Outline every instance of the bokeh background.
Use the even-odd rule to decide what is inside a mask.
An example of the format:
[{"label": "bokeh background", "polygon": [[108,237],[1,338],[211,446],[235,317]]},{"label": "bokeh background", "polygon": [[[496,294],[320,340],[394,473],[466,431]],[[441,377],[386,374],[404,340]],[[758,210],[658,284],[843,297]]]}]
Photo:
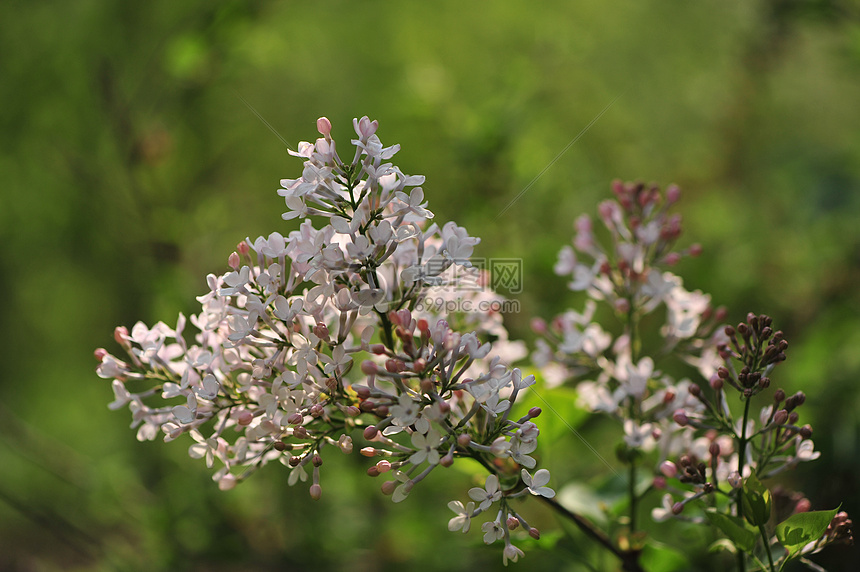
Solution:
[{"label": "bokeh background", "polygon": [[[0,271],[6,301],[0,314],[0,570],[461,570],[501,568],[501,550],[481,545],[479,530],[464,536],[447,532],[448,502],[466,490],[469,474],[437,474],[399,506],[378,494],[378,482],[363,476],[362,459],[328,456],[321,502],[286,486],[286,471],[273,464],[230,493],[219,492],[202,463],[187,458],[187,443],[136,442],[127,411],[109,412],[110,385],[94,375],[93,348],[111,345],[114,325],[174,320],[178,312],[193,313],[207,273],[225,271],[227,256],[241,238],[291,229],[275,191],[281,178],[298,176],[300,164],[251,108],[292,145],[316,137],[315,118],[327,115],[344,143],[351,135],[351,119],[365,114],[379,120],[382,142],[403,145],[396,162],[408,173],[427,175],[426,195],[439,222],[454,220],[484,239],[475,255],[524,258],[522,313],[506,317],[512,336],[532,340],[527,321],[582,303],[551,270],[559,249],[573,235],[572,220],[608,196],[612,178],[681,184],[686,243],[703,243],[704,254],[677,267],[688,287],[706,290],[738,321],[750,310],[771,314],[791,343],[788,360],[775,376],[780,387],[808,394],[802,418],[813,425],[821,459],[787,475],[784,484],[805,491],[816,508],[842,507],[859,516],[860,420],[860,10],[853,0],[717,0],[683,3],[654,0],[361,2],[43,1],[6,0],[0,4]],[[553,541],[528,550],[522,570],[612,570],[617,564],[548,513],[528,512]],[[608,472],[573,435],[550,424],[544,461],[559,481],[605,482]],[[612,427],[571,410],[569,420],[594,442],[618,438]],[[844,547],[815,559],[831,570],[854,570],[858,552]],[[496,216],[603,110],[599,120],[500,217]],[[696,556],[675,568],[696,568]]]}]

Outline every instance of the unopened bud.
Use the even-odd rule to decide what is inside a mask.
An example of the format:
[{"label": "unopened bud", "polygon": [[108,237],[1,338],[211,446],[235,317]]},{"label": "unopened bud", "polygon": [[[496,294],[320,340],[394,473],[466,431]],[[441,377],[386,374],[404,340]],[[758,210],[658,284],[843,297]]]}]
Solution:
[{"label": "unopened bud", "polygon": [[666,478],[662,476],[655,476],[652,481],[652,485],[655,489],[662,490],[666,488]]},{"label": "unopened bud", "polygon": [[360,450],[360,454],[363,456],[367,457],[371,457],[375,456],[377,452],[375,448],[373,447],[365,447]]},{"label": "unopened bud", "polygon": [[318,467],[322,465],[323,461],[320,455],[318,454],[314,454],[311,460],[312,463],[314,467]]},{"label": "unopened bud", "polygon": [[701,393],[701,389],[698,385],[694,384],[689,384],[688,389],[689,393],[695,397],[699,397]]},{"label": "unopened bud", "polygon": [[241,261],[239,254],[236,252],[234,252],[229,255],[228,260],[228,265],[231,269],[236,270],[239,268]]},{"label": "unopened bud", "polygon": [[709,384],[713,390],[718,391],[722,389],[724,385],[723,381],[718,375],[714,374],[709,380]]},{"label": "unopened bud", "polygon": [[682,502],[677,502],[673,505],[672,510],[673,515],[678,515],[682,513],[684,509],[684,503]]},{"label": "unopened bud", "polygon": [[519,521],[516,517],[510,516],[506,521],[507,528],[510,530],[515,530],[519,525]]},{"label": "unopened bud", "polygon": [[788,422],[793,425],[796,424],[799,418],[799,414],[797,412],[793,411],[789,414]]},{"label": "unopened bud", "polygon": [[368,476],[373,477],[377,477],[380,473],[377,467],[378,466],[372,466],[367,468],[366,473]]},{"label": "unopened bud", "polygon": [[720,454],[720,447],[718,443],[716,442],[712,442],[709,447],[709,452],[712,457],[718,457]]},{"label": "unopened bud", "polygon": [[683,427],[687,425],[689,421],[685,411],[682,409],[680,409],[675,411],[673,415],[673,420],[679,425]]},{"label": "unopened bud", "polygon": [[287,445],[282,441],[275,441],[273,445],[274,449],[280,452],[282,452],[287,449]]},{"label": "unopened bud", "polygon": [[430,379],[426,378],[421,380],[420,384],[420,388],[423,393],[428,394],[433,393],[435,389],[435,383]]},{"label": "unopened bud", "polygon": [[360,398],[365,399],[369,398],[371,394],[370,389],[366,386],[351,386],[352,388]]},{"label": "unopened bud", "polygon": [[363,434],[364,438],[368,440],[373,440],[377,436],[379,432],[376,427],[371,425],[365,428]]},{"label": "unopened bud", "polygon": [[539,407],[533,407],[528,411],[528,416],[531,418],[537,418],[542,413],[542,409]]},{"label": "unopened bud", "polygon": [[378,368],[377,364],[368,360],[364,360],[361,365],[361,371],[366,375],[373,375],[378,372]]},{"label": "unopened bud", "polygon": [[95,358],[99,361],[101,361],[108,355],[109,355],[106,349],[102,348],[99,348],[95,350],[94,354]]},{"label": "unopened bud", "polygon": [[668,404],[670,403],[675,399],[676,395],[674,391],[670,389],[665,392],[662,400],[664,404]]},{"label": "unopened bud", "polygon": [[321,340],[325,342],[329,341],[329,331],[327,326],[325,323],[319,322],[314,326],[313,331],[314,335]]},{"label": "unopened bud", "polygon": [[773,418],[773,423],[777,425],[784,425],[787,421],[789,417],[789,413],[784,409],[779,409],[775,414]]},{"label": "unopened bud", "polygon": [[469,446],[471,442],[471,437],[467,434],[463,433],[465,434],[460,434],[457,438],[458,445],[464,448]]},{"label": "unopened bud", "polygon": [[677,466],[674,462],[667,460],[660,464],[659,470],[665,477],[670,478],[674,478],[677,474],[678,471]]},{"label": "unopened bud", "polygon": [[384,459],[377,462],[375,466],[380,474],[387,472],[391,469],[391,464],[388,460],[384,460]]},{"label": "unopened bud", "polygon": [[778,403],[782,402],[785,398],[786,397],[785,393],[783,389],[777,389],[775,393],[774,394],[774,400],[777,404]]},{"label": "unopened bud", "polygon": [[309,489],[310,497],[314,500],[319,500],[321,497],[321,486],[318,484],[312,484]]},{"label": "unopened bud", "polygon": [[547,330],[547,326],[546,321],[540,318],[533,318],[530,323],[532,330],[536,333],[540,335],[546,334]]},{"label": "unopened bud", "polygon": [[236,251],[241,255],[246,255],[250,252],[250,248],[249,244],[245,241],[241,241],[241,242],[237,244]]},{"label": "unopened bud", "polygon": [[386,481],[381,485],[381,490],[384,495],[391,495],[394,491],[398,485],[398,481]]},{"label": "unopened bud", "polygon": [[317,128],[320,134],[324,135],[324,136],[329,139],[332,128],[330,120],[323,116],[317,120]]},{"label": "unopened bud", "polygon": [[533,539],[538,540],[540,539],[540,531],[536,528],[532,527],[534,528],[530,528],[529,533],[529,537],[530,535]]},{"label": "unopened bud", "polygon": [[127,339],[128,337],[128,330],[123,326],[117,326],[114,331],[114,338],[117,343],[125,347],[128,343]]},{"label": "unopened bud", "polygon": [[290,415],[287,420],[289,424],[294,425],[298,425],[302,423],[304,418],[302,414],[297,412]]},{"label": "unopened bud", "polygon": [[800,430],[800,434],[803,439],[809,439],[812,435],[813,434],[812,427],[809,425],[804,425]]},{"label": "unopened bud", "polygon": [[666,192],[666,199],[669,204],[677,202],[680,198],[681,194],[680,188],[677,185],[673,184],[667,187]]},{"label": "unopened bud", "polygon": [[446,455],[441,458],[439,464],[444,467],[450,467],[454,461],[453,452],[449,451]]},{"label": "unopened bud", "polygon": [[296,456],[292,456],[289,460],[289,465],[292,467],[297,467],[301,462],[301,458]]},{"label": "unopened bud", "polygon": [[703,251],[702,245],[698,243],[693,243],[688,249],[689,256],[696,257],[700,256]]}]

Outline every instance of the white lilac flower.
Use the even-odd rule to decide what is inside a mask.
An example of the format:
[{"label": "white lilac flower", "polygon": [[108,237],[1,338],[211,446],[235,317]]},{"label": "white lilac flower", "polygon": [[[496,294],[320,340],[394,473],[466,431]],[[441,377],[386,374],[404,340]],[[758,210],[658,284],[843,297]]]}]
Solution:
[{"label": "white lilac flower", "polygon": [[475,503],[470,501],[464,506],[460,501],[456,500],[448,503],[448,507],[454,512],[456,513],[456,516],[450,519],[448,523],[448,527],[449,531],[455,531],[460,530],[464,533],[469,531],[471,523],[471,517],[475,508]]},{"label": "white lilac flower", "polygon": [[487,544],[491,544],[497,540],[502,539],[505,533],[505,529],[503,524],[498,517],[496,521],[487,522],[482,525],[482,531],[484,532],[483,541]]},{"label": "white lilac flower", "polygon": [[487,477],[484,488],[478,487],[471,488],[468,493],[470,497],[479,504],[479,509],[483,511],[489,508],[495,502],[501,499],[501,491],[499,487],[499,479],[494,473]]},{"label": "white lilac flower", "polygon": [[522,469],[521,474],[524,483],[531,494],[548,498],[553,498],[555,495],[555,491],[545,485],[550,481],[550,472],[546,469],[539,469],[532,477],[526,469]]},{"label": "white lilac flower", "polygon": [[442,438],[439,432],[432,428],[426,435],[418,432],[412,433],[411,440],[413,446],[417,451],[409,457],[409,462],[415,465],[419,465],[426,460],[430,465],[437,465],[441,459],[437,448],[442,444]]}]

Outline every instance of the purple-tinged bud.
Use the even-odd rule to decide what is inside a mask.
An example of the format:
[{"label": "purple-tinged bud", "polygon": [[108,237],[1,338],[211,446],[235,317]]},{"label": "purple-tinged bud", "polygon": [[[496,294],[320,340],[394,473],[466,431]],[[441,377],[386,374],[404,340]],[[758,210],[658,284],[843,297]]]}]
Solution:
[{"label": "purple-tinged bud", "polygon": [[310,486],[309,491],[310,497],[314,500],[319,500],[321,497],[321,486],[315,483]]},{"label": "purple-tinged bud", "polygon": [[454,459],[453,455],[451,451],[441,458],[439,464],[444,467],[450,467],[454,463]]},{"label": "purple-tinged bud", "polygon": [[536,540],[540,540],[540,531],[536,528],[533,527],[529,529],[529,536]]},{"label": "purple-tinged bud", "polygon": [[240,267],[240,255],[236,252],[234,252],[229,255],[228,260],[228,265],[231,269],[236,270]]},{"label": "purple-tinged bud", "polygon": [[370,441],[374,439],[378,435],[379,431],[375,426],[372,425],[365,428],[363,434],[364,438]]},{"label": "purple-tinged bud", "polygon": [[709,452],[711,456],[712,457],[719,457],[721,449],[718,443],[716,442],[712,442],[709,447]]},{"label": "purple-tinged bud", "polygon": [[321,416],[324,412],[324,407],[319,404],[314,404],[309,408],[309,412],[312,417],[317,418]]},{"label": "purple-tinged bud", "polygon": [[670,389],[665,392],[665,393],[663,397],[663,404],[668,404],[675,400],[676,395],[674,391]]},{"label": "purple-tinged bud", "polygon": [[314,335],[321,340],[325,342],[329,341],[329,331],[327,326],[325,323],[319,322],[314,326],[313,331]]},{"label": "purple-tinged bud", "polygon": [[375,409],[376,405],[375,403],[371,401],[365,400],[360,403],[359,406],[360,411],[366,413],[370,413]]},{"label": "purple-tinged bud", "polygon": [[728,370],[724,367],[719,367],[717,371],[717,375],[722,379],[728,379],[730,375]]},{"label": "purple-tinged bud", "polygon": [[320,134],[324,135],[327,139],[330,138],[332,127],[331,123],[329,119],[323,116],[317,120],[317,128]]},{"label": "purple-tinged bud", "polygon": [[443,415],[447,415],[450,411],[450,406],[448,402],[444,401],[443,401],[439,403],[439,412]]},{"label": "purple-tinged bud", "polygon": [[459,446],[464,448],[469,446],[471,442],[471,438],[468,434],[462,433],[464,434],[460,434],[457,438],[457,442]]},{"label": "purple-tinged bud", "polygon": [[671,461],[667,460],[660,464],[659,470],[665,477],[669,478],[673,478],[677,475],[678,471],[677,465]]},{"label": "purple-tinged bud", "polygon": [[101,362],[107,355],[109,355],[106,349],[102,348],[99,348],[94,351],[94,355],[97,360]]},{"label": "purple-tinged bud", "polygon": [[509,530],[515,530],[519,525],[519,521],[516,517],[510,516],[506,521],[506,525]]},{"label": "purple-tinged bud", "polygon": [[676,502],[672,507],[672,512],[674,515],[678,515],[682,513],[684,509],[684,503],[682,502]]},{"label": "purple-tinged bud", "polygon": [[252,412],[248,410],[241,410],[236,416],[237,421],[238,425],[243,426],[248,426],[253,420],[254,416]]},{"label": "purple-tinged bud", "polygon": [[417,358],[413,363],[412,370],[417,373],[423,372],[427,364],[426,360],[422,358]]},{"label": "purple-tinged bud", "polygon": [[301,458],[297,456],[291,456],[289,460],[289,465],[292,467],[297,467],[301,462]]},{"label": "purple-tinged bud", "polygon": [[775,414],[773,418],[773,423],[777,425],[784,425],[788,420],[789,416],[789,412],[784,409],[779,409]]},{"label": "purple-tinged bud", "polygon": [[777,389],[775,393],[774,394],[774,400],[777,404],[778,403],[782,402],[785,398],[786,397],[785,393],[783,389]]},{"label": "purple-tinged bud", "polygon": [[303,415],[299,412],[295,412],[288,417],[287,422],[292,425],[298,425],[302,423],[304,419]]},{"label": "purple-tinged bud", "polygon": [[218,482],[218,486],[219,490],[224,491],[230,490],[234,488],[238,482],[237,476],[227,473],[220,478]]},{"label": "purple-tinged bud", "polygon": [[389,415],[389,407],[384,404],[380,404],[375,407],[376,414],[382,417],[388,417]]},{"label": "purple-tinged bud", "polygon": [[804,497],[799,500],[796,504],[794,509],[794,513],[801,513],[808,512],[812,509],[812,504],[809,499]]},{"label": "purple-tinged bud", "polygon": [[653,487],[658,490],[664,490],[666,487],[666,478],[662,476],[655,476],[652,482]]},{"label": "purple-tinged bud", "polygon": [[426,394],[432,394],[435,390],[435,383],[430,379],[426,378],[421,380],[419,385],[422,392]]},{"label": "purple-tinged bud", "polygon": [[724,328],[724,332],[728,337],[732,338],[731,337],[735,336],[736,331],[735,330],[732,326],[728,325]]},{"label": "purple-tinged bud", "polygon": [[793,425],[796,424],[799,418],[799,414],[797,412],[793,411],[789,414],[788,422]]},{"label": "purple-tinged bud", "polygon": [[689,393],[695,397],[699,397],[701,394],[701,389],[698,385],[694,384],[689,384],[688,389]]},{"label": "purple-tinged bud", "polygon": [[530,324],[532,331],[540,335],[546,334],[547,330],[547,324],[545,320],[536,317],[531,320]]},{"label": "purple-tinged bud", "polygon": [[286,451],[287,446],[284,442],[280,441],[275,441],[273,445],[273,448],[278,451],[282,453],[285,449]]},{"label": "purple-tinged bud", "polygon": [[691,257],[696,257],[700,256],[703,251],[703,247],[698,243],[694,243],[688,248],[688,252]]},{"label": "purple-tinged bud", "polygon": [[378,367],[376,363],[368,360],[364,360],[361,365],[361,371],[366,375],[373,375],[378,373]]},{"label": "purple-tinged bud", "polygon": [[630,310],[630,305],[629,301],[625,298],[619,298],[614,302],[614,306],[617,312],[624,314],[628,313]]},{"label": "purple-tinged bud", "polygon": [[351,405],[345,408],[345,414],[351,417],[355,417],[360,416],[361,412],[360,408],[353,405]]},{"label": "purple-tinged bud", "polygon": [[812,427],[809,425],[804,425],[804,426],[800,428],[800,434],[803,439],[808,439],[812,436],[813,432]]},{"label": "purple-tinged bud", "polygon": [[366,386],[351,386],[351,387],[361,399],[366,399],[370,397],[371,393],[370,389]]},{"label": "purple-tinged bud", "polygon": [[769,386],[771,382],[770,378],[765,376],[766,377],[761,377],[761,379],[759,379],[758,384],[760,388],[765,389]]},{"label": "purple-tinged bud", "polygon": [[679,425],[683,427],[687,425],[689,421],[689,419],[686,414],[686,413],[683,409],[679,409],[674,412],[673,416],[673,420]]},{"label": "purple-tinged bud", "polygon": [[716,373],[710,377],[709,384],[713,390],[718,391],[722,389],[724,385],[723,381]]},{"label": "purple-tinged bud", "polygon": [[241,255],[246,255],[250,252],[250,248],[249,244],[245,241],[241,241],[241,242],[237,244],[236,251]]},{"label": "purple-tinged bud", "polygon": [[388,460],[384,460],[384,459],[377,462],[375,466],[379,473],[382,474],[391,470],[391,464]]},{"label": "purple-tinged bud", "polygon": [[385,495],[391,495],[394,491],[398,485],[398,481],[387,481],[382,484],[381,488],[381,492]]},{"label": "purple-tinged bud", "polygon": [[678,264],[681,260],[681,255],[675,252],[671,252],[666,255],[663,259],[663,263],[669,266],[674,266]]},{"label": "purple-tinged bud", "polygon": [[368,446],[363,448],[359,451],[362,456],[368,457],[372,457],[376,455],[377,454],[377,450],[373,447]]},{"label": "purple-tinged bud", "polygon": [[319,467],[322,465],[323,461],[320,455],[318,454],[314,454],[311,460],[311,464],[312,463],[314,467]]},{"label": "purple-tinged bud", "polygon": [[375,466],[367,467],[366,474],[371,477],[375,477],[379,476],[379,471],[377,467]]},{"label": "purple-tinged bud", "polygon": [[667,203],[671,204],[676,202],[680,199],[681,191],[679,187],[676,184],[672,184],[667,187],[666,192],[666,197]]},{"label": "purple-tinged bud", "polygon": [[543,410],[539,407],[535,406],[530,409],[528,413],[529,418],[536,418],[541,415],[542,411]]}]

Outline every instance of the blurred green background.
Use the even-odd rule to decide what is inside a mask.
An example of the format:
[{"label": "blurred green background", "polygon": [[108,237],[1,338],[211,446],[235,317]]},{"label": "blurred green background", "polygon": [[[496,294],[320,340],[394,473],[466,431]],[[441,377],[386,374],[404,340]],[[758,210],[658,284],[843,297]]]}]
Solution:
[{"label": "blurred green background", "polygon": [[[454,220],[484,239],[475,255],[524,258],[523,312],[506,319],[513,336],[531,340],[528,321],[581,303],[551,271],[558,249],[572,238],[572,220],[608,196],[612,178],[681,184],[687,243],[702,242],[705,254],[678,267],[688,288],[709,291],[737,322],[749,311],[770,314],[791,342],[788,361],[775,376],[775,384],[808,394],[801,419],[813,424],[822,458],[789,474],[783,482],[806,492],[816,508],[842,507],[859,517],[860,423],[860,10],[853,0],[570,1],[386,2],[35,1],[7,0],[0,4],[0,273],[8,299],[3,309],[0,386],[0,561],[1,570],[464,570],[501,568],[501,549],[482,546],[479,529],[466,536],[447,532],[448,500],[464,497],[470,477],[454,471],[436,474],[399,506],[378,494],[378,482],[363,476],[362,458],[327,457],[320,503],[286,484],[286,471],[274,464],[228,494],[218,491],[202,463],[187,458],[187,441],[137,443],[127,411],[109,412],[110,385],[95,376],[94,347],[118,351],[111,338],[114,325],[174,320],[178,312],[192,313],[208,272],[224,272],[227,256],[240,239],[294,228],[283,221],[277,181],[300,174],[300,164],[242,101],[256,109],[291,145],[316,137],[315,118],[328,115],[342,144],[351,136],[351,118],[366,114],[379,120],[381,141],[403,145],[396,162],[406,173],[427,175],[426,195],[439,222]],[[575,533],[560,536],[556,550],[529,549],[520,570],[613,569],[617,562],[597,556],[590,542]],[[561,431],[543,457],[558,482],[605,480],[608,471],[571,434]],[[614,99],[615,103],[502,217],[496,216],[585,127]],[[853,570],[858,552],[842,547],[815,559],[831,570]],[[579,416],[576,423],[591,440],[606,434],[606,424]],[[524,509],[546,533],[560,528],[551,514]]]}]

